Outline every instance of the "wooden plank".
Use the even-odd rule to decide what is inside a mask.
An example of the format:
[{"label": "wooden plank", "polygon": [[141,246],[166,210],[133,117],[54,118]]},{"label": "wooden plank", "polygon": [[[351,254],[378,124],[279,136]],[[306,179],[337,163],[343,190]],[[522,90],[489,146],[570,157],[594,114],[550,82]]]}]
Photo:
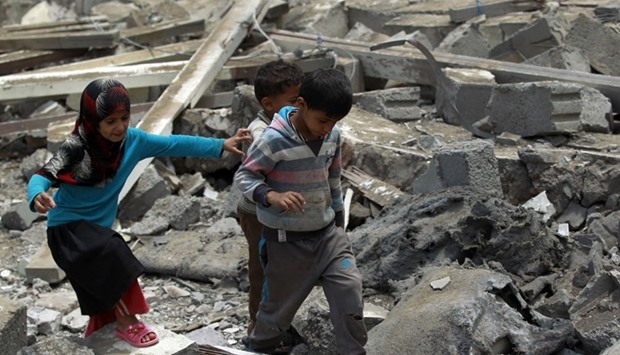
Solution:
[{"label": "wooden plank", "polygon": [[348,180],[354,186],[359,189],[366,198],[376,203],[380,206],[383,207],[393,202],[404,194],[400,189],[390,184],[386,183],[367,174],[360,169],[354,166],[350,167],[352,168],[342,170],[342,176]]},{"label": "wooden plank", "polygon": [[[11,134],[20,134],[35,131],[46,131],[49,125],[57,122],[73,118],[75,118],[77,114],[76,112],[69,112],[63,114],[49,115],[33,118],[1,122],[0,123],[0,136],[3,136]],[[136,115],[141,115],[147,111],[153,105],[152,101],[151,103],[142,103],[132,104],[131,109],[132,117]]]},{"label": "wooden plank", "polygon": [[[0,77],[0,102],[12,102],[20,100],[48,97],[60,97],[81,92],[86,84],[94,79],[106,76],[112,76],[123,82],[128,89],[164,85],[168,85],[190,61],[176,61],[163,63],[130,65],[117,67],[113,66],[104,66],[87,69],[65,70],[54,71],[46,70],[9,75]],[[233,80],[250,79],[254,77],[259,66],[269,61],[277,59],[277,55],[265,55],[256,57],[234,60],[229,60],[216,76],[215,80]],[[297,63],[306,72],[322,67],[334,66],[335,57],[331,56],[321,58],[297,59],[293,57],[288,59]]]},{"label": "wooden plank", "polygon": [[152,25],[132,28],[121,31],[121,36],[135,42],[139,43],[140,45],[156,43],[169,42],[176,36],[184,35],[194,33],[199,33],[201,37],[205,29],[205,23],[204,19],[188,19],[190,20],[178,21],[167,21]]},{"label": "wooden plank", "polygon": [[[235,1],[235,3],[218,24],[183,69],[172,81],[160,98],[146,114],[144,118],[137,126],[143,130],[156,134],[170,134],[172,130],[172,121],[187,107],[193,107],[212,83],[223,66],[248,34],[255,21],[261,22],[268,8],[268,1],[262,0]],[[139,163],[130,175],[119,196],[119,202],[127,194],[142,172],[152,159],[145,159]]]},{"label": "wooden plank", "polygon": [[542,3],[538,1],[526,1],[504,0],[504,1],[490,4],[484,3],[479,6],[476,5],[452,9],[449,10],[449,14],[452,22],[457,23],[461,23],[480,15],[484,15],[487,17],[494,17],[504,15],[512,12],[529,11],[539,9],[542,7]]},{"label": "wooden plank", "polygon": [[108,48],[116,46],[119,40],[119,30],[109,30],[107,31],[86,31],[75,33],[54,33],[27,35],[15,34],[5,34],[0,37],[0,49],[10,50],[25,49],[65,49],[88,48]]},{"label": "wooden plank", "polygon": [[17,32],[40,29],[52,29],[58,27],[69,26],[79,24],[87,24],[104,23],[108,21],[107,17],[103,16],[90,16],[86,17],[81,17],[74,19],[67,19],[50,22],[46,22],[33,24],[24,25],[18,24],[13,24],[2,26],[0,33],[11,32]]},{"label": "wooden plank", "polygon": [[164,45],[152,48],[107,56],[71,63],[30,71],[30,74],[49,72],[56,72],[97,68],[109,66],[121,66],[137,64],[143,64],[167,62],[172,61],[189,60],[198,48],[204,43],[204,39],[199,39]]},{"label": "wooden plank", "polygon": [[42,34],[48,34],[55,33],[57,34],[70,32],[93,31],[107,31],[114,30],[115,26],[107,22],[103,22],[99,23],[91,23],[75,24],[64,26],[47,27],[37,28],[22,30],[18,32],[12,32],[6,34],[9,36],[30,36]]},{"label": "wooden plank", "polygon": [[65,59],[77,57],[85,53],[85,49],[76,49],[74,50],[45,50],[41,51],[29,50],[21,50],[0,54],[0,75],[5,75],[14,73],[18,73],[36,66]]},{"label": "wooden plank", "polygon": [[[620,77],[611,76],[516,63],[504,62],[495,60],[436,52],[432,52],[440,68],[449,67],[472,68],[487,70],[494,75],[497,83],[509,83],[554,80],[577,83],[598,89],[610,99],[615,112],[620,112]],[[334,49],[338,54],[347,53],[359,59],[362,64],[365,76],[426,85],[435,85],[431,68],[425,57],[414,47],[407,45],[385,49],[373,52],[369,48],[372,44],[353,41],[322,37],[324,47]],[[285,51],[292,51],[296,49],[309,49],[316,48],[316,36],[280,30],[267,32],[273,41]]]},{"label": "wooden plank", "polygon": [[120,67],[106,67],[87,70],[78,70],[67,72],[52,72],[33,75],[25,74],[8,75],[0,77],[0,102],[9,102],[46,97],[62,97],[68,94],[81,93],[86,85],[94,79],[104,77],[113,77],[122,82],[128,89],[164,85],[168,85],[185,65],[187,61],[179,61],[157,64],[143,64]]}]

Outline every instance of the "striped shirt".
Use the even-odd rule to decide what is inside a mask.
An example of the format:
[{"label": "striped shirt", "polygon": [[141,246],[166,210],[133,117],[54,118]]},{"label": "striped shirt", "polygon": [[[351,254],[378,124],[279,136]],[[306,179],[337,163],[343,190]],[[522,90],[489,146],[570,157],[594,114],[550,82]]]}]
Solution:
[{"label": "striped shirt", "polygon": [[[305,140],[297,134],[289,119],[295,108],[288,106],[275,115],[271,123],[260,138],[252,144],[243,163],[235,175],[235,180],[245,197],[257,202],[257,217],[261,223],[270,228],[289,231],[313,231],[321,229],[332,223],[336,214],[344,209],[340,180],[341,174],[341,153],[340,149],[341,139],[339,130],[336,126],[324,139],[316,155]],[[302,194],[306,202],[303,213],[287,213],[278,206],[267,206],[263,201],[267,192],[273,190],[279,192],[295,191]]]}]

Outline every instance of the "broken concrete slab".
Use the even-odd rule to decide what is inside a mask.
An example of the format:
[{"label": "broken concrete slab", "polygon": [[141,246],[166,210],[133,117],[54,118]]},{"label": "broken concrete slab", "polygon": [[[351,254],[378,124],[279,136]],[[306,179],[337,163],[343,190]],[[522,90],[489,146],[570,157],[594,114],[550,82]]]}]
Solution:
[{"label": "broken concrete slab", "polygon": [[94,351],[83,344],[83,339],[76,337],[70,337],[50,336],[32,345],[23,348],[15,354],[20,355],[53,354],[58,353],[60,350],[63,354],[82,355],[97,355]]},{"label": "broken concrete slab", "polygon": [[[237,222],[234,218],[224,218],[217,221],[208,228],[200,227],[185,231],[170,231],[163,236],[149,237],[141,237],[141,243],[136,246],[134,253],[149,272],[180,277],[195,280],[208,281],[212,278],[223,279],[231,276],[235,277],[240,272],[238,267],[241,260],[247,260],[247,243]],[[175,255],[174,259],[169,257]]]},{"label": "broken concrete slab", "polygon": [[547,14],[521,29],[515,33],[503,42],[492,48],[489,53],[489,58],[493,59],[518,63],[544,52],[562,43],[565,36],[567,24],[563,23],[562,18]]},{"label": "broken concrete slab", "polygon": [[616,33],[612,28],[605,26],[591,17],[581,13],[572,23],[564,41],[567,44],[581,49],[585,54],[589,60],[591,66],[599,73],[606,75],[620,76],[620,63],[616,60],[620,55],[620,34]]},{"label": "broken concrete slab", "polygon": [[570,308],[571,320],[574,325],[580,340],[583,343],[585,352],[598,353],[602,352],[605,348],[610,347],[614,344],[614,339],[620,338],[620,322],[612,315],[602,311],[600,307],[604,304],[618,304],[614,299],[620,290],[616,273],[618,271],[602,271],[599,275],[595,275],[578,296],[575,302]]},{"label": "broken concrete slab", "polygon": [[[507,276],[497,272],[481,269],[463,269],[448,266],[427,268],[423,271],[423,278],[405,294],[388,315],[384,321],[369,332],[369,340],[366,348],[369,353],[399,353],[403,348],[416,349],[416,353],[456,353],[458,349],[464,349],[468,352],[488,352],[509,353],[513,351],[522,352],[543,353],[561,350],[573,334],[572,327],[568,320],[556,319],[548,326],[526,321],[519,306],[514,303],[514,297],[519,297],[510,287],[512,280]],[[428,286],[429,282],[447,276],[452,280],[449,287],[437,292]],[[442,339],[442,342],[429,342],[428,339]],[[435,300],[429,303],[429,299]]]},{"label": "broken concrete slab", "polygon": [[121,223],[125,223],[139,220],[155,204],[156,200],[171,195],[171,190],[163,178],[158,173],[154,166],[150,164],[145,168],[143,173],[128,194],[126,199],[123,199],[119,205],[118,212],[118,218]]},{"label": "broken concrete slab", "polygon": [[2,354],[15,354],[23,347],[27,346],[27,309],[26,305],[20,302],[9,299],[4,296],[0,296],[0,344],[2,344]]},{"label": "broken concrete slab", "polygon": [[542,15],[537,10],[532,12],[515,12],[505,15],[496,17],[486,18],[483,22],[479,23],[479,30],[485,37],[490,47],[492,48],[503,42],[518,31],[534,21],[534,20]]},{"label": "broken concrete slab", "polygon": [[501,184],[499,177],[497,160],[494,152],[492,143],[481,140],[455,143],[443,147],[435,154],[428,166],[428,170],[413,182],[413,192],[418,193],[425,193],[430,191],[439,190],[455,186],[467,186],[500,196],[503,195]]},{"label": "broken concrete slab", "polygon": [[435,49],[436,51],[482,58],[487,58],[491,49],[490,45],[483,34],[479,30],[479,24],[475,23],[466,23],[456,28],[446,35],[440,43]]},{"label": "broken concrete slab", "polygon": [[533,57],[527,59],[522,63],[526,64],[563,69],[586,72],[591,72],[591,69],[589,61],[585,53],[581,49],[565,44],[561,44],[554,47]]},{"label": "broken concrete slab", "polygon": [[33,256],[32,256],[25,269],[25,275],[28,281],[32,282],[33,279],[38,278],[43,280],[51,284],[55,284],[60,282],[65,279],[66,275],[64,271],[58,267],[53,258],[51,252],[46,242],[45,241]]},{"label": "broken concrete slab", "polygon": [[138,349],[124,341],[119,339],[114,333],[115,324],[112,323],[98,330],[84,340],[85,345],[97,354],[123,353],[128,354],[153,355],[180,355],[199,354],[198,346],[195,342],[184,336],[173,332],[157,325],[151,324],[151,326],[157,334],[160,340],[158,343],[152,346]]},{"label": "broken concrete slab", "polygon": [[281,27],[285,29],[315,35],[319,37],[323,36],[343,38],[349,31],[345,3],[345,1],[338,1],[320,0],[318,1],[297,3],[297,5],[290,8],[289,12],[281,17]]}]

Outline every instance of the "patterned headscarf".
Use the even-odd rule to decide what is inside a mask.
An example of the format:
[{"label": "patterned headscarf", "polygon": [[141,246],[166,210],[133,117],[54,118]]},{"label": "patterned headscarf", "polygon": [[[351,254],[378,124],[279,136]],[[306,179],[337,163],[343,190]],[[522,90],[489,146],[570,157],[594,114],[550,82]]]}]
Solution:
[{"label": "patterned headscarf", "polygon": [[92,186],[103,185],[114,177],[123,157],[124,149],[124,140],[114,143],[104,138],[99,131],[99,122],[113,113],[122,110],[130,111],[130,100],[126,88],[115,79],[96,79],[88,84],[81,95],[80,111],[73,130],[53,158],[40,169],[36,173],[51,179],[56,185],[61,182],[65,183]]}]

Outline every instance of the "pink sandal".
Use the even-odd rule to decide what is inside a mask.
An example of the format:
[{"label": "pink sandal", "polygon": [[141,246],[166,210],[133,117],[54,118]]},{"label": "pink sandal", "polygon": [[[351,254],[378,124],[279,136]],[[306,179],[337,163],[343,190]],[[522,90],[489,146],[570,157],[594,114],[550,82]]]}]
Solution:
[{"label": "pink sandal", "polygon": [[142,343],[142,338],[150,333],[155,334],[155,332],[145,324],[141,320],[140,322],[130,325],[123,331],[122,331],[115,327],[115,333],[117,337],[125,341],[131,345],[135,347],[147,347],[158,343],[160,339],[156,336],[156,338]]}]

